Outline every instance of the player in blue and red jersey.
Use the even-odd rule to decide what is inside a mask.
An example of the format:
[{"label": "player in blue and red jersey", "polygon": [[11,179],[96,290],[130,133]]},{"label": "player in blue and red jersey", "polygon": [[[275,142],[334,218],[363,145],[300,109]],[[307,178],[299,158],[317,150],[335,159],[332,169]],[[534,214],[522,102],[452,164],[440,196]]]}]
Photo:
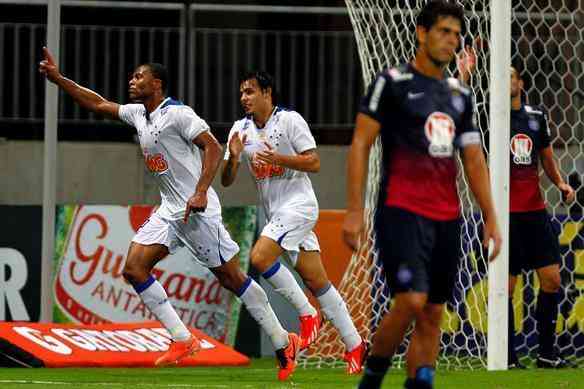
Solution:
[{"label": "player in blue and red jersey", "polygon": [[537,366],[543,368],[561,368],[571,365],[555,352],[555,330],[558,313],[559,293],[561,287],[559,246],[557,233],[553,227],[540,191],[539,180],[539,159],[546,174],[562,193],[563,198],[570,203],[574,198],[574,190],[563,179],[553,156],[547,114],[543,108],[522,104],[521,97],[523,82],[517,69],[511,68],[511,136],[510,143],[511,159],[510,182],[510,245],[509,310],[509,365],[521,367],[515,352],[514,341],[514,325],[512,303],[512,298],[518,275],[524,270],[536,270],[540,283],[540,289],[537,300],[536,316],[539,344]]},{"label": "player in blue and red jersey", "polygon": [[356,119],[356,126],[348,162],[348,211],[344,225],[344,238],[355,249],[363,226],[363,208],[362,193],[365,182],[369,152],[376,137],[380,135],[383,148],[382,165],[382,178],[375,228],[377,245],[391,293],[396,297],[391,309],[383,318],[375,334],[360,388],[379,388],[393,356],[410,325],[416,322],[407,354],[407,388],[432,388],[435,363],[439,349],[440,323],[445,303],[452,295],[461,254],[460,233],[461,224],[459,199],[456,187],[457,166],[455,159],[455,149],[460,151],[469,184],[482,211],[485,222],[483,244],[493,243],[492,259],[499,253],[501,240],[491,196],[487,169],[481,145],[481,138],[473,119],[474,104],[469,90],[457,80],[445,77],[444,70],[454,57],[463,27],[463,10],[455,4],[442,1],[430,1],[418,15],[416,29],[418,48],[413,62],[380,73],[369,88]]},{"label": "player in blue and red jersey", "polygon": [[[536,312],[537,329],[539,336],[539,345],[537,366],[541,368],[562,368],[572,365],[556,352],[555,344],[556,338],[555,331],[561,285],[560,268],[561,260],[557,233],[553,227],[540,191],[539,170],[539,160],[548,178],[561,191],[563,199],[568,203],[572,202],[575,196],[573,188],[564,181],[553,155],[553,151],[550,141],[550,132],[546,111],[541,107],[536,107],[522,103],[521,98],[524,82],[517,68],[512,66],[510,91],[511,99],[510,154],[510,242],[509,295],[508,311],[509,315],[508,363],[510,368],[526,368],[519,362],[515,348],[514,313],[512,299],[518,276],[524,270],[536,270],[540,283]],[[461,80],[468,81],[476,66],[476,55],[473,49],[468,49],[464,58],[460,57],[458,66]]]}]

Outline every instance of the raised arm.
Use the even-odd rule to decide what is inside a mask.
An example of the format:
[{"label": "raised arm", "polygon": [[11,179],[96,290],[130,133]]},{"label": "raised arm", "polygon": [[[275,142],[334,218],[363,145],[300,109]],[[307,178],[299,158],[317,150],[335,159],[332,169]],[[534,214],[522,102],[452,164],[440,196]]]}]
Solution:
[{"label": "raised arm", "polygon": [[39,65],[39,72],[45,75],[47,79],[55,84],[69,95],[82,107],[98,114],[115,119],[119,119],[118,111],[119,109],[119,104],[107,100],[95,92],[87,88],[83,87],[71,80],[63,76],[60,72],[51,54],[47,48],[43,47],[44,58]]},{"label": "raised arm", "polygon": [[459,72],[459,80],[466,84],[469,84],[472,76],[476,69],[477,59],[476,52],[474,48],[470,46],[467,46],[457,54],[456,58],[457,68]]}]

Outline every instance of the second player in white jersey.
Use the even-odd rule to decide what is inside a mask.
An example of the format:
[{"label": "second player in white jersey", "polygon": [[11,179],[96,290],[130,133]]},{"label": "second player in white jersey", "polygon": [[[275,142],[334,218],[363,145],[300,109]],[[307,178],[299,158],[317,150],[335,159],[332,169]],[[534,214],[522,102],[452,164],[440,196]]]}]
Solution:
[{"label": "second player in white jersey", "polygon": [[244,76],[240,82],[241,103],[247,117],[235,122],[231,131],[222,174],[222,184],[227,187],[234,182],[241,158],[245,160],[257,184],[260,202],[266,213],[267,223],[251,252],[251,263],[274,288],[283,297],[298,311],[301,330],[302,348],[307,348],[316,340],[322,317],[311,304],[290,271],[277,260],[284,253],[313,295],[318,299],[323,316],[333,324],[339,332],[346,347],[347,371],[352,375],[360,372],[366,348],[352,321],[347,308],[336,288],[329,281],[321,259],[318,240],[313,230],[318,218],[318,203],[308,175],[320,171],[320,160],[316,150],[316,143],[305,120],[296,112],[284,110],[273,103],[274,92],[272,77],[264,72],[254,72]]},{"label": "second player in white jersey", "polygon": [[[259,128],[251,116],[235,122],[230,132],[229,139],[236,134],[240,137],[246,137],[242,155],[257,185],[260,201],[269,222],[261,233],[279,243],[284,249],[293,253],[291,257],[294,262],[299,248],[312,251],[319,250],[318,240],[312,231],[318,218],[318,203],[309,177],[307,172],[261,161],[258,157],[258,153],[274,149],[278,154],[295,156],[316,148],[316,143],[305,120],[296,112],[275,106],[263,128]],[[229,160],[230,152],[227,147],[224,160]]]}]

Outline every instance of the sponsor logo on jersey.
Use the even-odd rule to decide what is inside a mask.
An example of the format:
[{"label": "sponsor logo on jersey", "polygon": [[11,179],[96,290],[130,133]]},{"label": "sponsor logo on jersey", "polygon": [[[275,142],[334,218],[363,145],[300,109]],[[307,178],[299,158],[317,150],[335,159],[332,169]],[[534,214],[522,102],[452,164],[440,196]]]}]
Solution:
[{"label": "sponsor logo on jersey", "polygon": [[453,119],[448,114],[441,112],[434,112],[428,116],[425,125],[425,134],[430,144],[428,150],[430,155],[434,157],[451,157],[453,154],[453,142],[455,134],[455,125]]},{"label": "sponsor logo on jersey", "polygon": [[511,143],[510,147],[513,155],[513,163],[521,165],[527,165],[531,164],[532,160],[531,155],[533,147],[533,142],[530,137],[524,134],[517,134],[511,139]]},{"label": "sponsor logo on jersey", "polygon": [[149,171],[156,173],[160,173],[164,172],[168,170],[168,164],[164,157],[160,152],[156,154],[148,155],[146,154],[144,155],[145,159],[145,163]]},{"label": "sponsor logo on jersey", "polygon": [[285,170],[282,166],[278,166],[273,164],[269,164],[253,162],[251,163],[253,175],[257,180],[261,180],[269,178],[283,176],[285,172]]}]

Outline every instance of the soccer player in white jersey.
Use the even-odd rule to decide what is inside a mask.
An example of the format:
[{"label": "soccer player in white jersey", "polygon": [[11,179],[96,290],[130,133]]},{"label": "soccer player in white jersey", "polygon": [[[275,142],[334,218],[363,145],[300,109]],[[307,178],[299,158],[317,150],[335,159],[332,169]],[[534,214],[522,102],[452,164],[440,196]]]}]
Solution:
[{"label": "soccer player in white jersey", "polygon": [[307,173],[319,172],[320,164],[315,141],[305,120],[297,112],[285,110],[273,102],[274,90],[272,77],[263,71],[245,74],[240,83],[241,103],[246,115],[243,119],[236,121],[231,129],[222,172],[222,184],[229,187],[236,177],[241,157],[244,157],[257,186],[261,205],[264,209],[268,221],[251,253],[251,263],[273,287],[281,295],[295,307],[300,314],[302,349],[307,348],[316,338],[321,320],[317,311],[310,303],[290,271],[276,260],[283,254],[295,268],[309,289],[319,302],[323,315],[337,328],[346,347],[347,373],[352,374],[360,373],[366,350],[365,344],[355,328],[345,303],[336,289],[329,281],[321,260],[318,240],[313,230],[318,218],[318,203]]},{"label": "soccer player in white jersey", "polygon": [[208,126],[190,107],[166,97],[167,71],[161,64],[145,64],[136,68],[129,83],[129,97],[135,104],[121,105],[108,101],[94,92],[77,84],[61,75],[49,51],[45,47],[44,58],[38,70],[86,109],[108,117],[124,121],[137,129],[146,164],[158,183],[162,200],[161,206],[138,231],[131,243],[123,273],[143,302],[169,332],[173,340],[167,352],[156,361],[156,365],[173,364],[197,351],[200,347],[199,340],[195,338],[181,320],[170,303],[163,287],[150,273],[155,264],[181,245],[187,247],[199,264],[208,268],[225,288],[235,293],[242,301],[250,313],[268,334],[274,346],[280,365],[278,378],[285,381],[296,367],[296,355],[300,347],[300,337],[284,330],[275,315],[262,288],[239,269],[238,247],[222,224],[221,208],[217,195],[210,185],[220,163],[222,150],[220,145],[211,133]]}]

